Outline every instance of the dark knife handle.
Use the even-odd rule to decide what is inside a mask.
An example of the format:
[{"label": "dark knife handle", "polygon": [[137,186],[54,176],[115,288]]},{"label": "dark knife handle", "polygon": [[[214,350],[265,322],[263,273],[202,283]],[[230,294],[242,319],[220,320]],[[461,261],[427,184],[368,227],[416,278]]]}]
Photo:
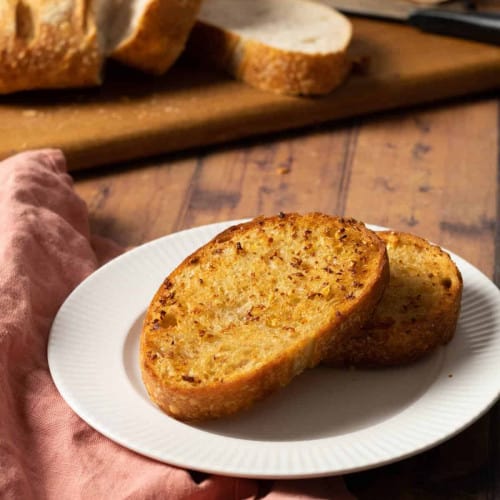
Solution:
[{"label": "dark knife handle", "polygon": [[473,40],[486,43],[500,45],[500,15],[492,13],[466,12],[458,12],[436,9],[420,9],[409,15],[408,22],[412,25],[424,31],[429,32]]}]

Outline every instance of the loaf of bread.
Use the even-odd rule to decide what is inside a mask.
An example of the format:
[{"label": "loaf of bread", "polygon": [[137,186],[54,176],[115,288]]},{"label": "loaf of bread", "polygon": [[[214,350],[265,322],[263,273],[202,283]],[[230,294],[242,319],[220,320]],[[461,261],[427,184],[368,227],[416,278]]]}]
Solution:
[{"label": "loaf of bread", "polygon": [[462,279],[459,271],[449,255],[438,247],[412,234],[392,232],[383,232],[378,234],[386,243],[390,266],[390,282],[374,315],[356,335],[335,346],[324,361],[329,364],[365,367],[380,367],[406,364],[414,361],[433,351],[439,346],[448,343],[454,336],[459,315],[462,291]]},{"label": "loaf of bread", "polygon": [[328,6],[307,0],[204,0],[197,22],[190,37],[187,48],[189,55],[203,63],[209,63],[226,71],[238,79],[263,90],[292,95],[312,95],[329,93],[344,81],[350,70],[351,64],[346,52],[352,36],[351,24],[344,16]]},{"label": "loaf of bread", "polygon": [[181,53],[196,17],[201,0],[0,0],[0,94],[33,89],[81,87],[100,85],[103,67],[108,56],[149,73],[161,74],[168,70]]},{"label": "loaf of bread", "polygon": [[[108,57],[125,64],[153,74],[163,74],[172,66],[183,50],[199,12],[202,0],[0,0],[0,94],[33,89],[81,87],[100,85],[103,66]],[[279,93],[308,95],[328,93],[340,84],[348,74],[351,65],[345,51],[351,39],[351,25],[347,19],[331,8],[308,0],[204,0],[203,9],[189,45],[197,60],[214,64],[225,69],[241,80],[257,87]]]},{"label": "loaf of bread", "polygon": [[98,4],[89,0],[0,0],[0,94],[32,89],[74,87],[97,85],[101,82],[101,71],[105,55],[104,41],[98,29]]},{"label": "loaf of bread", "polygon": [[180,420],[198,420],[229,415],[250,406],[256,401],[288,383],[303,370],[320,362],[332,343],[341,344],[371,316],[388,282],[388,261],[384,242],[362,224],[353,220],[313,213],[304,215],[282,214],[272,217],[261,217],[226,230],[184,260],[164,281],[149,306],[142,330],[140,345],[140,363],[144,384],[153,402],[170,415]]}]

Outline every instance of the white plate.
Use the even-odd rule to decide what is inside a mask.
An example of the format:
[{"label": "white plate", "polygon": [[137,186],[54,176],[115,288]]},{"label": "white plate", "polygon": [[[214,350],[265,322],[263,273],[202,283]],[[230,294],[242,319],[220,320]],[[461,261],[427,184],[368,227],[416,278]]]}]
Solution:
[{"label": "white plate", "polygon": [[436,445],[461,431],[488,410],[498,397],[500,390],[500,293],[496,286],[475,268],[456,255],[452,255],[464,277],[463,307],[456,335],[451,343],[420,363],[402,368],[377,371],[347,371],[319,368],[304,373],[289,386],[239,416],[197,425],[186,425],[167,416],[151,403],[142,384],[138,364],[138,340],[142,318],[152,296],[168,273],[186,256],[227,227],[239,220],[205,226],[170,235],[139,247],[108,263],[83,282],[66,300],[54,320],[48,347],[49,366],[57,388],[73,410],[98,431],[120,444],[146,456],[185,468],[234,476],[268,478],[293,478],[331,475],[357,471],[389,463],[415,454]]}]

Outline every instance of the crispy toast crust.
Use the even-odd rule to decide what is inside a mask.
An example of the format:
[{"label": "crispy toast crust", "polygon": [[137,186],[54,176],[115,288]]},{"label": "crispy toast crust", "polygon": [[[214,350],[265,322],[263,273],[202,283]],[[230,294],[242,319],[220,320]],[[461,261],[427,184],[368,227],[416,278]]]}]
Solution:
[{"label": "crispy toast crust", "polygon": [[454,335],[459,315],[463,283],[461,274],[448,254],[438,247],[415,235],[395,232],[383,232],[378,234],[386,243],[390,266],[390,281],[382,299],[375,311],[374,315],[358,333],[340,345],[324,360],[327,364],[356,366],[361,367],[379,367],[401,365],[415,361],[450,341]]},{"label": "crispy toast crust", "polygon": [[384,243],[374,234],[358,221],[314,213],[305,215],[291,214],[259,218],[227,229],[184,260],[166,279],[154,297],[148,309],[141,336],[140,359],[143,381],[152,400],[169,415],[182,420],[197,420],[233,414],[286,384],[306,368],[316,366],[328,351],[330,343],[339,341],[364,323],[371,316],[388,282],[388,262]]}]

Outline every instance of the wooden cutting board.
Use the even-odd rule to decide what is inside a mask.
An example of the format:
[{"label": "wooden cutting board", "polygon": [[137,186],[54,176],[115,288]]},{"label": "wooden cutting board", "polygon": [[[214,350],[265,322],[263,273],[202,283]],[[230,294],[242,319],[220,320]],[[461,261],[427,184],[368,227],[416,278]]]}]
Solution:
[{"label": "wooden cutting board", "polygon": [[242,137],[298,127],[388,109],[473,93],[500,87],[500,47],[426,34],[400,24],[362,19],[353,19],[355,34],[351,49],[353,58],[363,58],[367,64],[361,72],[354,72],[343,86],[328,96],[320,98],[294,98],[263,92],[237,82],[216,71],[192,67],[183,60],[164,77],[156,78],[114,66],[108,68],[104,85],[100,89],[29,93],[0,97],[0,158],[28,149],[47,147],[61,147],[68,157],[70,169],[74,170],[233,140]]}]

